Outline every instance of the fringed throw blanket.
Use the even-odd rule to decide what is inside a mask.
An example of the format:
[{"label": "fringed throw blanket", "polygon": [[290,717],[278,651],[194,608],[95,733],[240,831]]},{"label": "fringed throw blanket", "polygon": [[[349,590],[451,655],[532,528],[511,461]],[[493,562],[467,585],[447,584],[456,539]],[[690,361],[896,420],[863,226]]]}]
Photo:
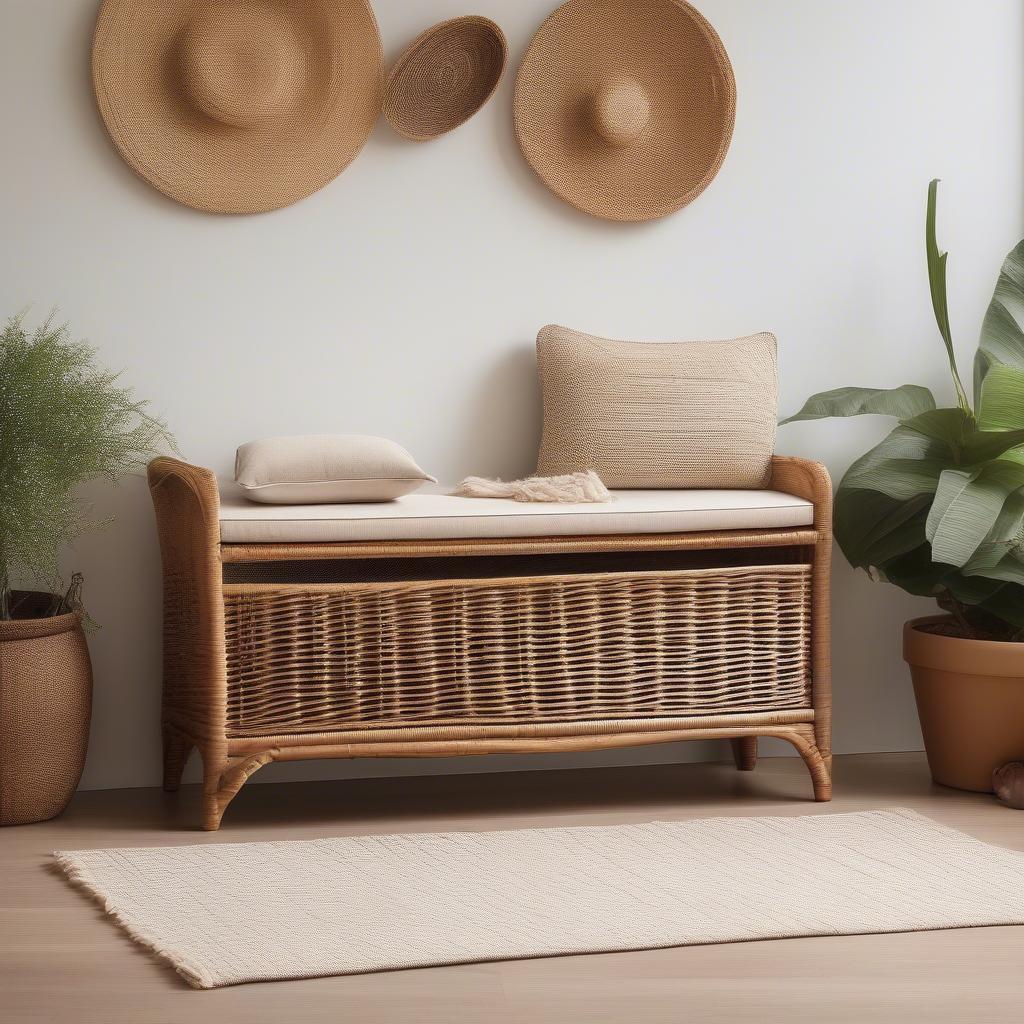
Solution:
[{"label": "fringed throw blanket", "polygon": [[611,494],[594,471],[585,471],[566,475],[546,477],[536,476],[508,482],[480,477],[468,477],[459,484],[454,493],[459,496],[486,498],[507,498],[521,502],[592,503],[611,501]]}]

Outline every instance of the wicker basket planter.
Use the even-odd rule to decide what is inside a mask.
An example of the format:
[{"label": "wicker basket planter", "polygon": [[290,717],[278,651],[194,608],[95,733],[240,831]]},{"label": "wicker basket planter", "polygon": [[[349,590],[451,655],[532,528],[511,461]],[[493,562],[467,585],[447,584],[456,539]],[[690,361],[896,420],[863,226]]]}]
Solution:
[{"label": "wicker basket planter", "polygon": [[810,769],[817,800],[830,796],[830,720],[828,622],[831,492],[826,472],[814,462],[775,458],[771,487],[814,501],[814,528],[625,536],[243,545],[220,543],[217,483],[209,471],[164,458],[150,464],[150,478],[164,562],[165,633],[164,730],[166,787],[176,789],[189,751],[198,747],[204,760],[204,827],[215,830],[227,805],[248,777],[269,761],[327,757],[433,756],[592,749],[702,738],[730,738],[738,768],[754,768],[758,736],[778,736],[794,745]]},{"label": "wicker basket planter", "polygon": [[[0,621],[0,825],[18,825],[50,819],[63,811],[77,788],[85,762],[91,711],[92,680],[91,665],[79,614],[71,613],[57,616]],[[38,604],[44,607],[53,597],[40,593]]]}]

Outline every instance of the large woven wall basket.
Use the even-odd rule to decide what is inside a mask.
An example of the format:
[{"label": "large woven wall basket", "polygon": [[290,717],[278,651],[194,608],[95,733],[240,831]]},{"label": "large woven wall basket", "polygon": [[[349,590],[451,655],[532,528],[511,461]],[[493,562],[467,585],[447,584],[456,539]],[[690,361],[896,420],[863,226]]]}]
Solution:
[{"label": "large woven wall basket", "polygon": [[98,107],[111,139],[126,162],[149,183],[174,200],[205,212],[256,213],[283,207],[308,196],[333,180],[359,154],[380,112],[383,90],[383,61],[378,28],[368,0],[250,0],[246,3],[197,3],[186,0],[102,0],[93,43],[93,80]]},{"label": "large woven wall basket", "polygon": [[678,210],[703,193],[720,169],[731,141],[735,117],[735,80],[725,48],[714,29],[700,13],[682,0],[569,0],[545,21],[529,45],[517,75],[514,105],[515,131],[524,156],[541,179],[556,195],[581,211],[610,220],[632,222],[654,220]]}]

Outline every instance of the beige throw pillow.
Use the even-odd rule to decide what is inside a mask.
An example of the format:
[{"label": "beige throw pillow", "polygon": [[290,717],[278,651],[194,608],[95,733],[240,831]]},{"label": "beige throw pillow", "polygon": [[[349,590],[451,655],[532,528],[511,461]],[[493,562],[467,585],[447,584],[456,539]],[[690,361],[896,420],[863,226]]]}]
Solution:
[{"label": "beige throw pillow", "polygon": [[262,503],[291,504],[374,502],[391,500],[413,491],[434,478],[425,473],[406,450],[396,443],[384,438],[361,435],[303,435],[261,439],[244,444],[236,450],[235,479],[247,498]]},{"label": "beige throw pillow", "polygon": [[559,326],[546,326],[538,333],[538,364],[543,403],[543,427],[537,473],[545,476],[594,470],[611,488],[759,488],[767,483],[775,440],[777,416],[776,338],[768,332],[730,341],[664,342],[630,342],[604,339]]}]

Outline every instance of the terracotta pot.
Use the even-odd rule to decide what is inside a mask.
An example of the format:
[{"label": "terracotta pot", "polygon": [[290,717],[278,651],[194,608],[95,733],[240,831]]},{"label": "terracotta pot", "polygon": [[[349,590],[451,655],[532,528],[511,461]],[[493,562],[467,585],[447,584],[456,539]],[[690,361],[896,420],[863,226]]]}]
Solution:
[{"label": "terracotta pot", "polygon": [[932,616],[909,621],[904,628],[904,657],[910,667],[916,699],[931,774],[936,782],[955,788],[983,792],[992,792],[992,771],[1007,762],[1024,759],[1024,643],[970,640],[924,632],[919,627],[927,624],[952,621],[949,616]]},{"label": "terracotta pot", "polygon": [[[14,825],[50,819],[63,811],[78,786],[85,760],[91,712],[92,674],[88,649],[78,612],[51,617],[0,620],[0,825]],[[36,614],[52,600],[51,595],[15,593],[22,610]]]}]

